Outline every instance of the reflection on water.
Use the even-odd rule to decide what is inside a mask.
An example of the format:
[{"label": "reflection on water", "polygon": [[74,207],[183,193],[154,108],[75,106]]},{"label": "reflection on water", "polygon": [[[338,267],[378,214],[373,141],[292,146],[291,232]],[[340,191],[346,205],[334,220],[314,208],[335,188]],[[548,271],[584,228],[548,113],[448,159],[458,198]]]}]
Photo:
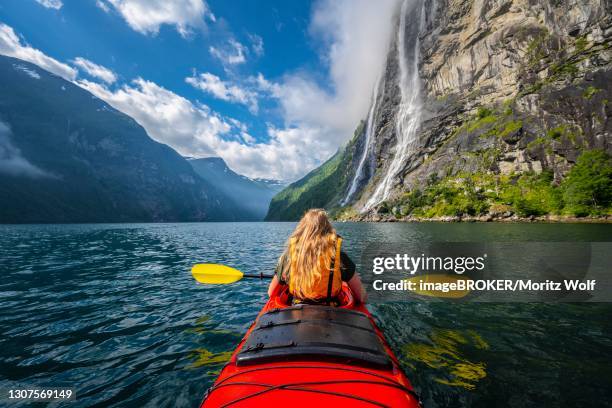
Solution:
[{"label": "reflection on water", "polygon": [[402,356],[407,360],[406,364],[415,371],[419,369],[418,365],[410,363],[412,361],[424,364],[428,367],[434,369],[440,374],[447,374],[442,378],[435,378],[436,382],[451,386],[456,386],[471,390],[475,389],[478,381],[486,377],[486,364],[482,362],[470,362],[461,350],[471,346],[483,350],[489,349],[489,345],[473,330],[466,331],[434,329],[430,335],[430,343],[412,343],[405,345],[402,349]]},{"label": "reflection on water", "polygon": [[[232,351],[228,351],[216,353],[213,353],[206,349],[198,348],[191,353],[190,357],[196,360],[188,368],[197,368],[205,366],[214,366],[221,365],[227,362],[230,358],[232,354]],[[219,370],[214,372],[218,374]]]},{"label": "reflection on water", "polygon": [[[294,224],[286,223],[0,226],[0,373],[0,388],[31,386],[72,386],[77,388],[77,400],[70,407],[109,406],[130,407],[134,406],[191,407],[198,403],[266,300],[266,282],[248,279],[231,285],[215,286],[195,285],[189,273],[191,265],[198,262],[223,263],[247,272],[271,271]],[[612,342],[610,317],[611,306],[604,304],[523,304],[389,303],[370,306],[407,373],[428,407],[469,406],[601,406],[612,399]],[[609,225],[377,224],[346,224],[336,226],[345,239],[345,248],[357,263],[366,242],[486,241],[607,240],[611,234]]]},{"label": "reflection on water", "polygon": [[612,396],[612,367],[609,363],[609,356],[612,351],[612,325],[609,318],[612,306],[607,304],[423,304],[382,304],[376,307],[376,315],[387,337],[413,383],[427,407],[501,406],[524,407],[545,406],[561,407],[572,406],[605,406]]},{"label": "reflection on water", "polygon": [[[201,336],[200,344],[211,344],[214,348],[224,347],[228,344],[236,344],[242,338],[243,334],[220,328],[218,323],[212,322],[209,316],[205,315],[195,321],[195,327],[187,329],[185,333],[192,333]],[[222,367],[231,357],[233,350],[213,352],[208,349],[199,347],[195,349],[189,354],[189,358],[193,360],[191,364],[186,367],[189,369],[197,369],[205,366],[211,369],[207,373],[207,375],[216,377],[220,372]]]}]

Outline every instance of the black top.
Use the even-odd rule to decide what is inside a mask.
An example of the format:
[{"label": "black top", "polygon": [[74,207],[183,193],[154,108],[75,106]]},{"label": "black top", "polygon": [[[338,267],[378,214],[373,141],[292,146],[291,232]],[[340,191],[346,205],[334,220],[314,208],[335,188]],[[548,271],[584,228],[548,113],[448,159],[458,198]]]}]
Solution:
[{"label": "black top", "polygon": [[[340,254],[341,261],[340,268],[342,281],[347,282],[355,275],[356,267],[354,263],[347,254],[342,250]],[[286,283],[282,276],[283,265],[288,261],[285,254],[282,255],[278,262],[275,270],[275,274],[280,282],[284,284],[288,284]]]}]

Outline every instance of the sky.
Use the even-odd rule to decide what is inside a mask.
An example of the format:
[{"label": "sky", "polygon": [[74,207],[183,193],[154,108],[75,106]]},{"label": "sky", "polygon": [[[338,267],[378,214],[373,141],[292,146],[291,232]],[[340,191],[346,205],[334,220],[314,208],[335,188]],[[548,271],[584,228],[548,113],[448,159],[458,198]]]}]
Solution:
[{"label": "sky", "polygon": [[252,177],[294,181],[327,160],[351,138],[354,130],[367,113],[374,84],[382,72],[398,0],[245,1],[241,0],[3,0],[0,4],[0,53],[32,62],[86,89],[139,122],[153,139],[171,146],[182,155],[192,157],[221,156],[234,171]]}]

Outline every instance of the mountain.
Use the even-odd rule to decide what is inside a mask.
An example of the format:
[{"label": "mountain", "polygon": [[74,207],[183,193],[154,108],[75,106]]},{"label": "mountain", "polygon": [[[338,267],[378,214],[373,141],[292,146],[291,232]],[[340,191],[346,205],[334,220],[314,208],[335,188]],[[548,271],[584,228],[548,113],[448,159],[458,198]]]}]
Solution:
[{"label": "mountain", "polygon": [[203,179],[215,187],[232,201],[238,210],[242,220],[247,220],[256,221],[263,220],[268,210],[269,203],[274,195],[283,188],[284,184],[276,180],[270,180],[266,179],[254,180],[242,175],[236,173],[230,169],[222,158],[215,157],[197,159],[189,158],[188,161],[196,173]]},{"label": "mountain", "polygon": [[283,190],[288,184],[288,183],[282,180],[271,179],[261,178],[254,178],[253,181],[268,188],[276,193],[277,193]]},{"label": "mountain", "polygon": [[404,0],[398,8],[395,20],[395,32],[390,42],[384,70],[375,87],[369,112],[348,145],[329,161],[280,193],[272,200],[267,219],[283,220],[294,219],[307,207],[325,207],[339,218],[362,219],[417,217],[515,215],[524,217],[551,215],[606,215],[612,212],[612,184],[610,180],[612,145],[611,107],[612,15],[607,1],[587,0],[578,2],[539,0]]},{"label": "mountain", "polygon": [[226,196],[197,175],[188,162],[170,147],[152,140],[141,126],[132,119],[76,85],[27,62],[0,55],[0,209],[0,223],[119,222],[233,220],[237,219],[238,210]]},{"label": "mountain", "polygon": [[269,221],[298,220],[309,208],[333,208],[342,200],[344,188],[349,180],[349,168],[353,157],[354,143],[358,140],[357,136],[362,132],[363,123],[357,130],[353,139],[347,146],[340,150],[326,162],[296,182],[291,184],[275,196],[270,203],[268,212],[265,219]]}]

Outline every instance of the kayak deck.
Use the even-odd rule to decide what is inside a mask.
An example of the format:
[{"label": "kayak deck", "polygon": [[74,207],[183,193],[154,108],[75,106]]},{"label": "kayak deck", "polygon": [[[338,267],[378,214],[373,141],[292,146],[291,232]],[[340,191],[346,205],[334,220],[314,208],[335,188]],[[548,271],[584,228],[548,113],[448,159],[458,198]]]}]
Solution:
[{"label": "kayak deck", "polygon": [[298,305],[285,308],[270,310],[259,317],[251,334],[238,354],[236,360],[238,366],[255,364],[272,361],[285,360],[295,357],[302,358],[312,358],[339,359],[390,368],[391,362],[368,316],[361,312],[327,306],[307,305]]},{"label": "kayak deck", "polygon": [[272,296],[242,340],[212,387],[207,392],[201,407],[257,407],[276,403],[289,404],[293,407],[394,407],[419,407],[418,398],[369,312],[363,305],[355,305],[350,290],[345,284],[340,307],[309,305],[290,306],[282,290]]}]

